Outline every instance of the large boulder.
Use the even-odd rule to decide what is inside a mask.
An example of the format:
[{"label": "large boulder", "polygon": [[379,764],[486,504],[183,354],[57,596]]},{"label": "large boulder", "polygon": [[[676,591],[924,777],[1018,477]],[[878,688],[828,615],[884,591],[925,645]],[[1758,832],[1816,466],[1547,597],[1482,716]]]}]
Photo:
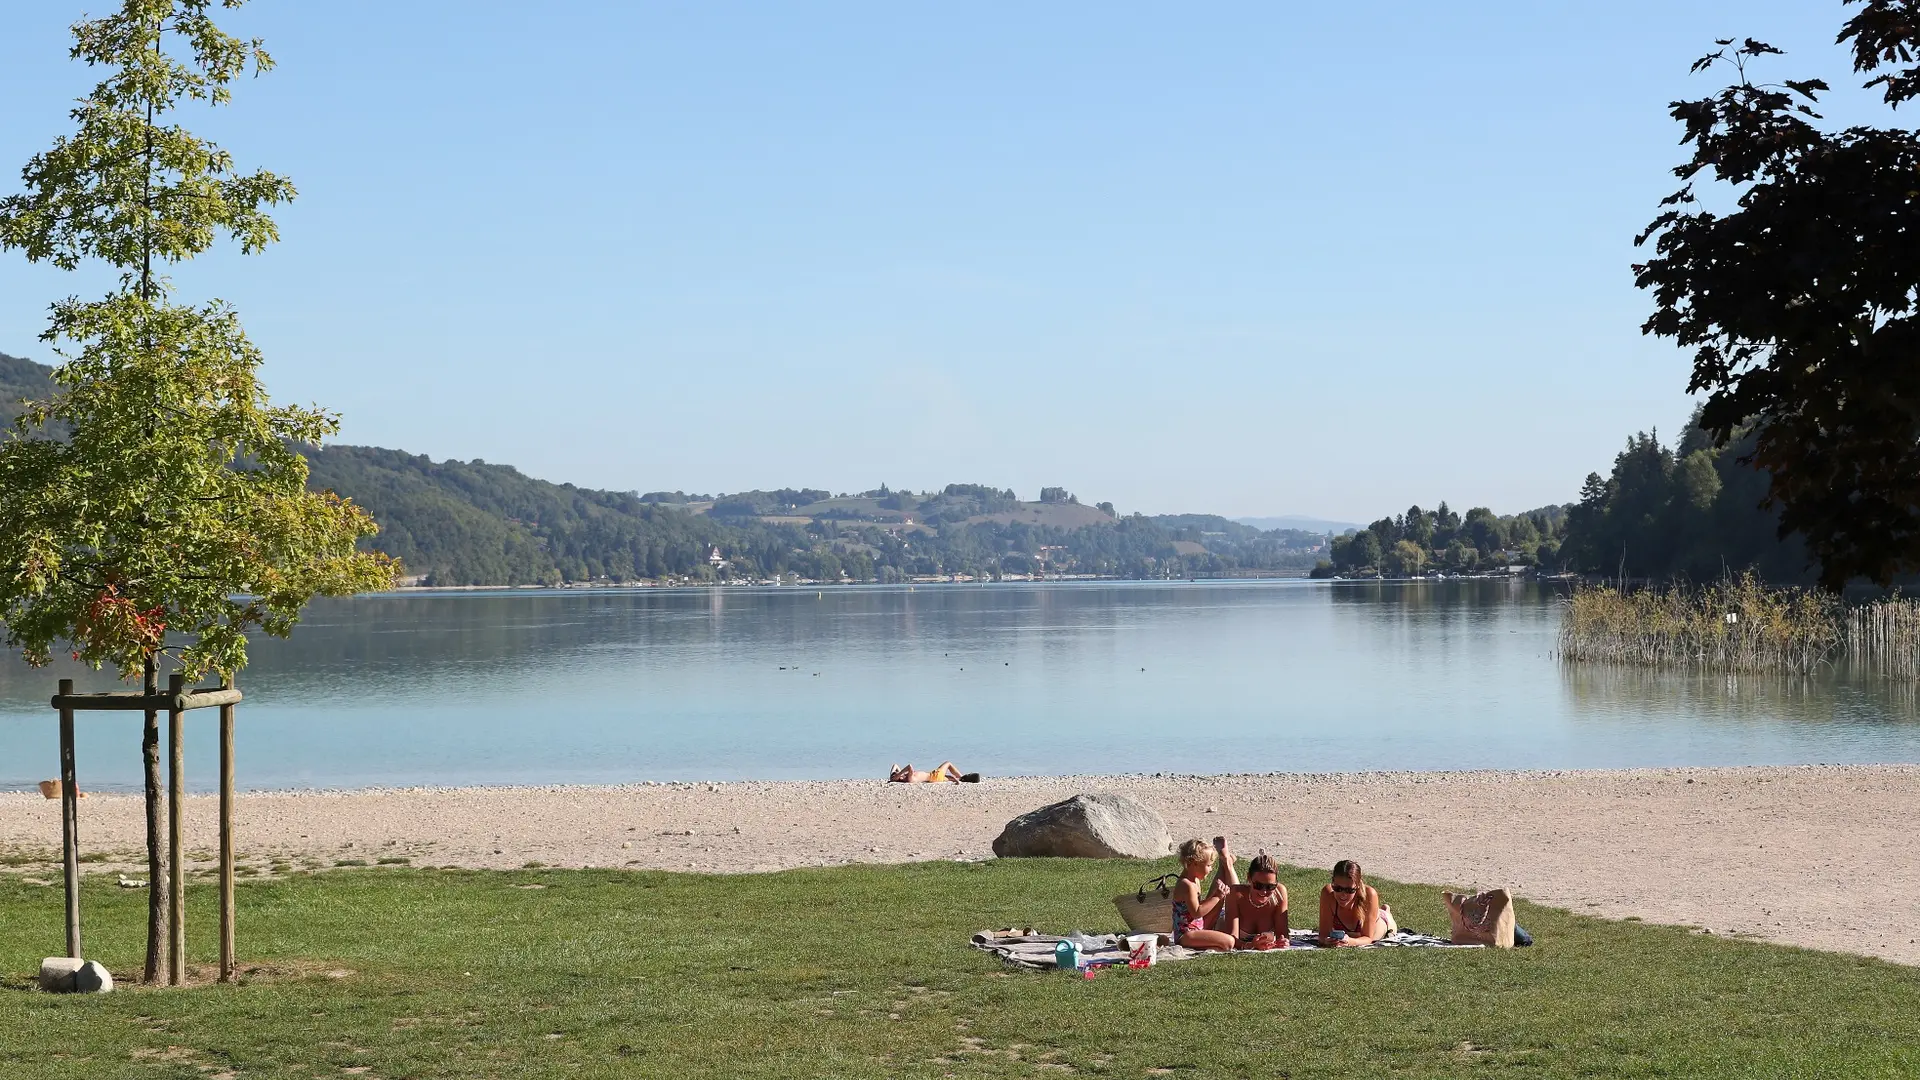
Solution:
[{"label": "large boulder", "polygon": [[73,979],[73,990],[78,993],[108,993],[114,989],[114,980],[106,968],[97,962],[88,960],[75,973]]},{"label": "large boulder", "polygon": [[40,990],[59,993],[107,993],[113,989],[113,978],[106,968],[97,962],[67,957],[49,957],[42,960],[38,980]]},{"label": "large boulder", "polygon": [[1020,816],[1010,821],[992,844],[996,857],[1140,858],[1149,860],[1166,856],[1173,845],[1165,822],[1154,810],[1128,797],[1107,793],[1080,794]]},{"label": "large boulder", "polygon": [[39,989],[49,992],[73,992],[75,977],[84,963],[82,959],[66,957],[48,957],[41,962],[38,978]]}]

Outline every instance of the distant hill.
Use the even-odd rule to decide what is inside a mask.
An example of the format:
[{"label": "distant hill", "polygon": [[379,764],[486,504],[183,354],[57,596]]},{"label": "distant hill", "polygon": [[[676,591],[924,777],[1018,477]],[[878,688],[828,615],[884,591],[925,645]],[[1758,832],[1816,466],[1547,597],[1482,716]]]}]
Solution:
[{"label": "distant hill", "polygon": [[1086,506],[1060,488],[1045,489],[1042,500],[1022,501],[1012,491],[979,484],[954,484],[930,493],[881,490],[837,495],[821,489],[787,488],[705,496],[599,491],[530,478],[507,465],[449,461],[373,447],[333,446],[309,453],[312,484],[351,497],[383,525],[371,545],[396,556],[425,584],[452,585],[770,577],[776,573],[814,581],[904,581],[927,577],[1080,574],[1121,577],[1187,576],[1248,571],[1305,573],[1324,550],[1324,537],[1309,532],[1264,532],[1215,516],[1116,517],[1110,505]]},{"label": "distant hill", "polygon": [[33,361],[0,353],[0,429],[10,427],[21,411],[23,401],[44,398],[55,388],[51,378],[51,368]]},{"label": "distant hill", "polygon": [[564,581],[631,580],[686,574],[703,565],[714,544],[734,540],[733,532],[712,519],[642,500],[637,495],[578,488],[530,478],[509,466],[457,461],[435,462],[427,456],[380,448],[336,445],[308,451],[311,486],[336,491],[369,510],[383,530],[370,545],[400,558],[410,575],[435,585],[554,584]]},{"label": "distant hill", "polygon": [[[1180,577],[1248,571],[1302,573],[1311,567],[1324,537],[1312,531],[1264,531],[1214,515],[1117,516],[1110,504],[1085,505],[1063,488],[1044,488],[1032,502],[989,484],[954,484],[925,493],[880,489],[854,494],[794,487],[710,495],[602,491],[532,478],[507,465],[445,460],[379,447],[333,445],[307,452],[312,487],[336,491],[369,510],[382,530],[368,545],[397,556],[418,583],[445,586],[648,580],[766,579],[776,574],[812,581],[904,581],[928,577],[1075,574],[1121,577]],[[19,414],[19,400],[51,391],[50,368],[24,359],[0,355],[0,420]]]},{"label": "distant hill", "polygon": [[1283,515],[1275,517],[1242,517],[1233,519],[1242,524],[1261,530],[1297,530],[1325,534],[1330,532],[1336,534],[1366,528],[1361,524],[1298,516]]}]

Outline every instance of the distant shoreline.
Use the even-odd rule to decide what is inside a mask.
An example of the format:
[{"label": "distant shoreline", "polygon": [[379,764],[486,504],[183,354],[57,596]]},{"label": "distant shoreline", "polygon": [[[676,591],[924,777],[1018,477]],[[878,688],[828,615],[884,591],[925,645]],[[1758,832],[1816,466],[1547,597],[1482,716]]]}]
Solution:
[{"label": "distant shoreline", "polygon": [[1561,582],[1577,580],[1577,575],[1548,575],[1497,573],[1448,575],[1444,577],[1314,578],[1305,572],[1252,572],[1244,574],[1221,574],[1158,578],[1141,578],[1061,575],[1042,578],[1005,577],[1000,579],[960,580],[933,578],[902,582],[806,582],[776,585],[766,582],[602,582],[590,583],[442,586],[408,585],[360,596],[416,595],[452,592],[563,592],[671,590],[792,591],[835,589],[901,589],[927,587],[1027,586],[1065,584],[1122,584],[1161,585],[1217,583],[1296,582],[1357,585],[1402,584],[1431,584],[1472,581],[1494,581]]},{"label": "distant shoreline", "polygon": [[[1527,899],[1596,915],[1702,927],[1709,931],[1920,964],[1920,830],[1920,764],[1550,771],[989,778],[979,785],[890,785],[878,780],[787,781],[245,793],[237,802],[239,845],[251,876],[379,863],[505,869],[540,865],[736,873],[869,862],[991,858],[991,841],[1010,817],[1077,792],[1106,789],[1136,798],[1164,815],[1174,839],[1228,835],[1243,859],[1263,848],[1289,863],[1317,867],[1356,857],[1373,879],[1510,887]],[[50,861],[60,839],[59,801],[0,793],[0,851],[24,875],[57,888],[59,871]],[[142,802],[135,795],[98,795],[81,803],[82,834],[91,872],[141,872]],[[198,794],[187,799],[188,849],[209,852],[217,798]],[[1435,898],[1387,887],[1401,921],[1423,929],[1435,923]]]}]

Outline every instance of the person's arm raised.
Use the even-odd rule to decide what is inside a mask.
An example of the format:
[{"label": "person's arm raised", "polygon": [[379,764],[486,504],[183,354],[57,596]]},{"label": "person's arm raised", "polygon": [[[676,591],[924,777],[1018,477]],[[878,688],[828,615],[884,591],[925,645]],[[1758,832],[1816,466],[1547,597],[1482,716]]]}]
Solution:
[{"label": "person's arm raised", "polygon": [[[1211,919],[1217,912],[1221,904],[1227,902],[1231,895],[1231,886],[1226,885],[1216,876],[1213,888],[1206,899],[1199,902],[1195,910],[1196,917]],[[1198,892],[1198,882],[1195,886],[1196,895]]]}]

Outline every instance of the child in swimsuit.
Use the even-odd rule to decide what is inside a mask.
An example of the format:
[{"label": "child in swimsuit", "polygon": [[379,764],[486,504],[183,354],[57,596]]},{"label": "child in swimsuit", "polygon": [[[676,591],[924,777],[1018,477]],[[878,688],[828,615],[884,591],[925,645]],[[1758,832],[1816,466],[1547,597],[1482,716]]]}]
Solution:
[{"label": "child in swimsuit", "polygon": [[1224,869],[1211,890],[1203,891],[1203,882],[1216,861],[1215,849],[1202,840],[1194,839],[1182,843],[1178,853],[1183,868],[1174,888],[1171,939],[1173,944],[1193,949],[1229,951],[1235,946],[1233,937],[1219,930],[1209,928],[1233,892]]}]

